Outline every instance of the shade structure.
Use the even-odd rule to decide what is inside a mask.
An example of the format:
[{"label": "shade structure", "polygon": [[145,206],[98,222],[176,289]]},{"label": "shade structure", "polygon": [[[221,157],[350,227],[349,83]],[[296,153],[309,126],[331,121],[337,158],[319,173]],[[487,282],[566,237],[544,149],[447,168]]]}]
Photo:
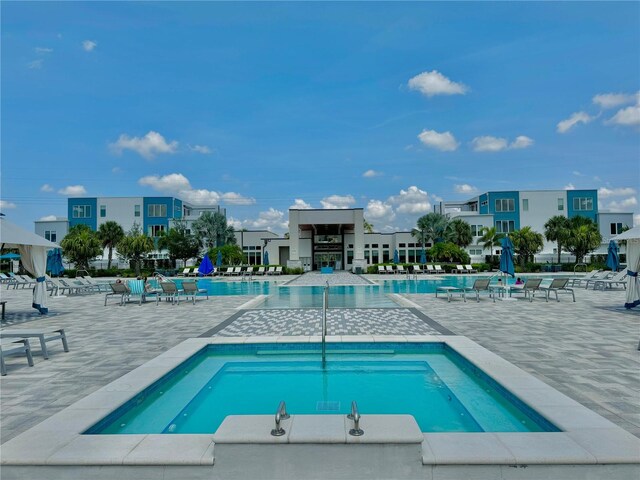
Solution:
[{"label": "shade structure", "polygon": [[394,252],[393,260],[394,264],[398,264],[399,262],[399,254],[397,249],[395,249]]},{"label": "shade structure", "polygon": [[267,251],[265,251],[263,257],[263,265],[269,265],[269,255]]},{"label": "shade structure", "polygon": [[420,262],[420,264],[426,264],[427,260],[426,259],[426,253],[423,246],[421,251]]},{"label": "shade structure", "polygon": [[635,227],[612,238],[615,241],[626,240],[627,272],[628,278],[627,292],[625,308],[630,309],[640,305],[640,286],[638,280],[638,272],[640,269],[640,227]]},{"label": "shade structure", "polygon": [[513,258],[513,245],[511,241],[508,237],[504,237],[501,242],[502,248],[500,259],[500,271],[504,273],[513,277],[515,273],[514,263]]},{"label": "shade structure", "polygon": [[219,267],[222,265],[222,255],[221,251],[218,251],[216,258],[216,266]]},{"label": "shade structure", "polygon": [[198,269],[198,273],[202,276],[211,274],[213,272],[214,268],[212,263],[207,254],[206,253]]},{"label": "shade structure", "polygon": [[20,255],[18,254],[12,253],[8,253],[6,254],[0,255],[0,259],[7,260],[15,260],[20,259]]},{"label": "shade structure", "polygon": [[612,271],[617,271],[620,263],[619,260],[619,253],[618,246],[614,240],[610,240],[608,247],[608,253],[607,257],[606,264]]},{"label": "shade structure", "polygon": [[10,222],[4,218],[0,218],[0,248],[18,248],[20,253],[23,266],[28,272],[36,278],[36,285],[33,290],[33,296],[32,307],[35,308],[42,314],[48,313],[48,309],[46,303],[47,298],[46,291],[45,275],[47,260],[47,251],[56,248],[61,248],[58,244],[49,241]]},{"label": "shade structure", "polygon": [[48,252],[47,259],[47,264],[46,269],[50,274],[54,276],[58,276],[62,274],[65,270],[62,262],[62,249],[53,249]]}]

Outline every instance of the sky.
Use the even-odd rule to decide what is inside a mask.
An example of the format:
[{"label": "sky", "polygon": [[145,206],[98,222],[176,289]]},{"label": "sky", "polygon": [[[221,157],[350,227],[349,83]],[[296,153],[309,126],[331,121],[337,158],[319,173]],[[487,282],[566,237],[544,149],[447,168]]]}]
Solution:
[{"label": "sky", "polygon": [[464,200],[490,190],[598,189],[600,210],[634,212],[636,225],[640,224],[640,2],[486,3],[397,3],[29,2],[1,2],[1,119],[0,210],[11,220],[32,231],[35,220],[65,215],[68,196],[175,196],[196,204],[220,204],[227,209],[228,221],[239,228],[287,232],[288,208],[361,208],[376,231],[409,230],[441,200]]}]

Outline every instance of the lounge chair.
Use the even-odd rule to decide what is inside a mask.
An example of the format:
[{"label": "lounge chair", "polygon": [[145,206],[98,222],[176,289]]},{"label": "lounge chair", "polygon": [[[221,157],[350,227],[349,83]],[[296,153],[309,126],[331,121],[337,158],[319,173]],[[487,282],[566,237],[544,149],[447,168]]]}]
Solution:
[{"label": "lounge chair", "polygon": [[238,266],[236,267],[234,267],[232,275],[235,276],[241,276],[242,274],[242,267]]},{"label": "lounge chair", "polygon": [[77,294],[83,294],[94,293],[97,291],[91,286],[89,286],[83,283],[79,283],[74,280],[69,279],[65,279],[59,278],[58,283],[60,287],[60,293],[63,294],[66,289],[70,295]]},{"label": "lounge chair", "polygon": [[16,340],[11,342],[0,343],[0,374],[3,376],[7,375],[5,360],[5,357],[26,354],[28,365],[32,368],[34,365],[29,340],[25,338],[20,340]]},{"label": "lounge chair", "polygon": [[446,293],[449,304],[453,295],[453,294],[457,293],[461,295],[466,304],[466,294],[465,289],[460,287],[446,286],[437,286],[436,288],[435,297],[437,298],[439,293]]},{"label": "lounge chair", "polygon": [[187,298],[192,297],[193,304],[195,304],[197,294],[205,294],[208,300],[209,297],[208,294],[208,290],[203,288],[198,288],[197,282],[193,281],[183,281],[182,286],[183,288],[183,292],[178,291],[179,295],[183,296]]},{"label": "lounge chair", "polygon": [[5,273],[0,273],[0,283],[4,284],[8,283],[12,283],[14,281],[10,276],[3,274]]},{"label": "lounge chair", "polygon": [[456,266],[455,270],[452,270],[452,273],[462,274],[463,273],[468,273],[468,270],[461,265],[456,265]]},{"label": "lounge chair", "polygon": [[82,277],[87,284],[93,286],[97,291],[102,293],[107,292],[110,290],[108,283],[104,283],[98,282],[89,275],[85,275]]},{"label": "lounge chair", "polygon": [[434,265],[434,273],[439,274],[444,273],[446,272],[442,269],[441,265]]},{"label": "lounge chair", "polygon": [[21,339],[36,338],[39,340],[42,354],[45,360],[49,358],[46,342],[61,339],[64,352],[69,352],[69,349],[65,332],[63,328],[52,326],[51,327],[23,329],[6,329],[0,331],[0,339],[5,339],[9,338],[14,339]]},{"label": "lounge chair", "polygon": [[477,273],[478,271],[478,270],[473,268],[472,265],[465,265],[465,267],[467,271],[467,273]]},{"label": "lounge chair", "polygon": [[234,268],[232,267],[227,267],[226,271],[223,272],[223,276],[229,276],[233,275],[234,271]]},{"label": "lounge chair", "polygon": [[609,272],[604,272],[596,269],[591,271],[580,277],[568,277],[569,282],[570,282],[572,287],[580,287],[583,281],[587,282],[592,279],[603,279],[607,276]]},{"label": "lounge chair", "polygon": [[397,273],[394,270],[392,265],[387,265],[385,268],[387,272],[387,273],[392,274]]},{"label": "lounge chair", "polygon": [[426,264],[426,273],[431,274],[432,274],[436,273],[433,265],[428,264],[427,266]]},{"label": "lounge chair", "polygon": [[402,265],[397,265],[396,268],[396,273],[401,274],[406,274],[407,272],[404,268],[404,266]]},{"label": "lounge chair", "polygon": [[13,282],[9,282],[7,289],[11,286],[16,289],[20,286],[24,289],[26,286],[30,287],[35,285],[36,281],[30,277],[25,275],[13,275]]},{"label": "lounge chair", "polygon": [[[479,303],[480,293],[488,293],[491,298],[492,293],[489,287],[490,281],[492,279],[475,279],[473,286],[469,288],[465,288],[465,293],[475,293],[477,302]],[[495,297],[494,300],[495,302]]]},{"label": "lounge chair", "polygon": [[265,268],[266,267],[262,266],[258,268],[258,269],[255,273],[255,275],[265,275]]},{"label": "lounge chair", "polygon": [[156,306],[160,302],[161,298],[166,298],[168,302],[170,299],[173,304],[179,304],[179,298],[180,292],[174,282],[169,281],[167,282],[160,282],[161,292],[158,293],[156,297]]},{"label": "lounge chair", "polygon": [[187,268],[183,268],[185,269],[180,273],[177,274],[177,276],[188,276],[191,270],[191,267]]},{"label": "lounge chair", "polygon": [[378,270],[378,274],[386,274],[387,272],[384,266],[383,265],[379,265],[377,266]]},{"label": "lounge chair", "polygon": [[622,285],[626,290],[626,282],[625,278],[627,275],[627,270],[622,270],[609,278],[599,279],[592,279],[587,281],[585,288],[588,288],[589,284],[592,283],[594,290],[600,286],[604,290],[606,286],[610,288],[615,285],[616,287]]},{"label": "lounge chair", "polygon": [[558,294],[562,292],[563,293],[570,293],[573,298],[573,302],[575,302],[575,294],[572,288],[567,287],[569,279],[565,278],[559,278],[557,279],[553,279],[551,283],[548,287],[540,287],[540,289],[546,293],[546,297],[547,301],[551,292],[555,293],[556,300],[559,302]]},{"label": "lounge chair", "polygon": [[269,267],[267,271],[266,272],[267,275],[271,275],[275,274],[275,267]]},{"label": "lounge chair", "polygon": [[108,297],[113,296],[120,296],[120,305],[124,305],[126,297],[128,298],[130,291],[128,287],[125,283],[110,283],[111,292],[105,295],[105,299],[104,306],[108,305],[107,304]]},{"label": "lounge chair", "polygon": [[415,275],[421,274],[425,273],[420,267],[419,265],[413,265],[412,268],[412,273]]},{"label": "lounge chair", "polygon": [[[527,297],[531,303],[536,292],[541,290],[542,278],[527,278],[523,286],[512,286],[509,292],[511,296],[522,293],[527,300]],[[545,293],[545,299],[548,303],[548,299]]]},{"label": "lounge chair", "polygon": [[153,290],[149,290],[146,285],[144,280],[139,280],[128,280],[127,284],[130,292],[127,298],[127,300],[133,297],[139,297],[139,305],[146,301],[149,296],[153,295],[157,296],[159,293],[159,291]]},{"label": "lounge chair", "polygon": [[275,268],[274,275],[282,275],[283,271],[283,267],[282,266],[278,266]]},{"label": "lounge chair", "polygon": [[243,277],[249,277],[251,278],[254,273],[254,268],[253,266],[249,266],[242,274]]}]

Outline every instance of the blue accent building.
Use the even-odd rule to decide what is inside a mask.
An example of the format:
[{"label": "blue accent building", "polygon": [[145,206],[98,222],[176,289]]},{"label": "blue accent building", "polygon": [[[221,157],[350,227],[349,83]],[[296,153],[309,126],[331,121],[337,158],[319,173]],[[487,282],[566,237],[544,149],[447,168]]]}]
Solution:
[{"label": "blue accent building", "polygon": [[567,190],[567,210],[568,218],[572,218],[577,216],[581,216],[589,218],[597,223],[598,205],[597,190]]},{"label": "blue accent building", "polygon": [[97,198],[68,198],[68,211],[69,229],[80,224],[88,225],[92,230],[97,231],[97,218],[98,214],[97,209]]}]

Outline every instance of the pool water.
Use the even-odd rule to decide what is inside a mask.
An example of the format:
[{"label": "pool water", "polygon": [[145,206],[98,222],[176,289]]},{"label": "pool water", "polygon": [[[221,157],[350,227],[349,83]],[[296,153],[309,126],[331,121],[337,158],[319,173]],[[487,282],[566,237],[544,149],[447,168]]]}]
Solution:
[{"label": "pool water", "polygon": [[357,401],[361,414],[412,414],[424,432],[505,432],[558,431],[555,427],[514,397],[444,344],[330,344],[325,366],[320,359],[320,348],[318,344],[226,346],[210,346],[200,352],[85,432],[91,434],[214,433],[227,415],[274,414],[279,402],[285,400],[289,414],[348,414],[352,400]]}]

